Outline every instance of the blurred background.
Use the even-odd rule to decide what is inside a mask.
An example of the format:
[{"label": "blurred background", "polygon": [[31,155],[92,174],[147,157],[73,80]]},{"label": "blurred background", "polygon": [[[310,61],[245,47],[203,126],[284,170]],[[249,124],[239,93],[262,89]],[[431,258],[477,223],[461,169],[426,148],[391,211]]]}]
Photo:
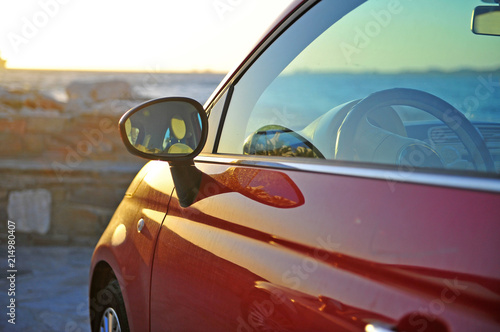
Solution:
[{"label": "blurred background", "polygon": [[[1,318],[0,331],[88,331],[87,291],[88,267],[92,251],[134,175],[147,162],[127,153],[118,134],[117,120],[129,109],[148,99],[167,96],[182,96],[194,98],[203,104],[227,73],[243,59],[277,16],[290,4],[292,0],[204,0],[170,1],[144,0],[139,1],[117,0],[28,0],[15,2],[0,0],[0,239],[6,256],[8,220],[16,223],[17,287],[18,318],[15,326]],[[8,289],[6,262],[2,262],[0,289],[2,293]]]},{"label": "blurred background", "polygon": [[6,230],[6,220],[16,221],[19,234],[26,244],[75,244],[94,245],[106,225],[130,181],[145,162],[125,152],[116,128],[119,117],[132,107],[148,99],[167,96],[187,96],[204,103],[228,71],[240,62],[267,28],[291,1],[208,0],[170,1],[145,0],[140,1],[104,1],[34,0],[15,2],[2,0],[0,15],[0,106],[0,220],[0,230]]}]

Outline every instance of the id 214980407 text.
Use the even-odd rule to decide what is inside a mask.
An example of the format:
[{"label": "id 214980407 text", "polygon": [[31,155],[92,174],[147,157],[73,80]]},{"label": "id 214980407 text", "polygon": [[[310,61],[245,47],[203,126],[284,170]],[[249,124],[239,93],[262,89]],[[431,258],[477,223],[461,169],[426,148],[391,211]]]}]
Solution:
[{"label": "id 214980407 text", "polygon": [[16,238],[15,234],[16,228],[15,222],[9,220],[7,227],[7,271],[6,269],[7,275],[8,285],[7,294],[9,299],[7,307],[7,317],[8,323],[12,324],[16,324],[16,276],[17,272],[16,263]]}]

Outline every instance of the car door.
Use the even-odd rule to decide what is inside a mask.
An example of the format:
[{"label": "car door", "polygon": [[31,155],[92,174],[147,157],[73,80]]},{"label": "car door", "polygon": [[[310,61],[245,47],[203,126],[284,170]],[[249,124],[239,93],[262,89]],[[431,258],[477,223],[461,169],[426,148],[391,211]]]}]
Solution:
[{"label": "car door", "polygon": [[[394,114],[399,114],[392,107],[368,118],[370,122],[382,122],[376,129],[403,150],[410,146],[408,163],[392,164],[391,149],[383,150],[381,160],[366,160],[359,146],[352,158],[335,159],[336,139],[346,115],[367,92],[361,83],[354,92],[345,90],[344,82],[351,80],[343,73],[331,78],[322,75],[290,74],[292,69],[299,70],[317,65],[311,46],[326,51],[330,45],[339,46],[339,33],[354,23],[345,22],[343,16],[377,22],[373,13],[398,16],[404,9],[379,1],[374,7],[361,5],[355,13],[346,14],[359,3],[330,2],[307,3],[284,23],[295,22],[291,27],[278,29],[226,86],[217,102],[210,104],[210,133],[205,152],[195,159],[195,165],[203,174],[197,198],[189,207],[182,207],[174,192],[156,244],[151,285],[151,330],[192,331],[345,331],[396,329],[403,331],[492,331],[498,328],[497,310],[500,303],[498,254],[500,250],[498,217],[500,213],[499,181],[486,171],[482,175],[435,169],[433,152],[426,154],[428,144],[410,137],[405,128],[413,128]],[[398,87],[401,81],[383,81],[384,75],[371,88]],[[165,165],[161,181],[172,182]],[[356,139],[358,144],[369,146],[364,136]],[[328,58],[345,57],[342,49]],[[331,103],[340,94],[343,102]],[[414,79],[412,89],[421,82]]]}]

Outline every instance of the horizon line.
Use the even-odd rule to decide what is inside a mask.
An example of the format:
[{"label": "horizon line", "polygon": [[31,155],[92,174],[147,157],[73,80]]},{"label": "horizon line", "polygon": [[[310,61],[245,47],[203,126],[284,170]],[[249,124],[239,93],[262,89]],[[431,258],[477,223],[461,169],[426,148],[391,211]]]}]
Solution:
[{"label": "horizon line", "polygon": [[196,69],[190,70],[159,70],[137,69],[102,69],[90,68],[86,69],[78,68],[14,68],[7,67],[3,68],[0,68],[0,73],[3,71],[37,71],[70,72],[82,72],[105,73],[136,73],[165,74],[210,74],[225,75],[230,71],[224,71],[205,69],[200,70]]},{"label": "horizon line", "polygon": [[[203,74],[226,75],[230,73],[230,71],[222,71],[206,69],[202,70],[195,69],[191,70],[145,70],[135,69],[99,69],[91,68],[87,69],[77,68],[13,68],[5,67],[0,69],[0,73],[3,71],[19,71],[72,72],[110,73],[153,74]],[[430,74],[437,73],[448,74],[469,73],[473,73],[477,72],[482,73],[488,72],[495,73],[500,71],[500,67],[498,68],[464,68],[456,70],[448,70],[433,68],[421,71],[415,70],[389,71],[374,71],[370,70],[364,71],[327,71],[305,70],[297,70],[292,72],[286,73],[286,75],[303,74],[376,74],[396,75],[401,74]]]}]

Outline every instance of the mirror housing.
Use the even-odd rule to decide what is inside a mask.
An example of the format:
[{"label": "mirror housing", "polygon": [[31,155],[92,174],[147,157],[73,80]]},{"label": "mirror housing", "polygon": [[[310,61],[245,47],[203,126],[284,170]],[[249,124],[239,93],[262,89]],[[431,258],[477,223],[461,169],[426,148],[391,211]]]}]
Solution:
[{"label": "mirror housing", "polygon": [[151,160],[160,160],[173,162],[178,161],[190,161],[199,154],[205,145],[208,131],[208,119],[202,105],[193,99],[180,97],[170,97],[151,100],[133,108],[123,115],[119,122],[120,133],[123,142],[130,153]]},{"label": "mirror housing", "polygon": [[477,6],[474,11],[472,17],[471,29],[474,34],[485,35],[500,36],[500,6]]},{"label": "mirror housing", "polygon": [[192,204],[198,195],[202,174],[196,167],[193,160],[202,150],[206,142],[208,131],[208,119],[202,105],[193,99],[180,97],[171,97],[152,100],[144,103],[130,110],[122,116],[119,122],[120,133],[123,142],[130,153],[147,159],[168,161],[180,206],[186,207]]}]

